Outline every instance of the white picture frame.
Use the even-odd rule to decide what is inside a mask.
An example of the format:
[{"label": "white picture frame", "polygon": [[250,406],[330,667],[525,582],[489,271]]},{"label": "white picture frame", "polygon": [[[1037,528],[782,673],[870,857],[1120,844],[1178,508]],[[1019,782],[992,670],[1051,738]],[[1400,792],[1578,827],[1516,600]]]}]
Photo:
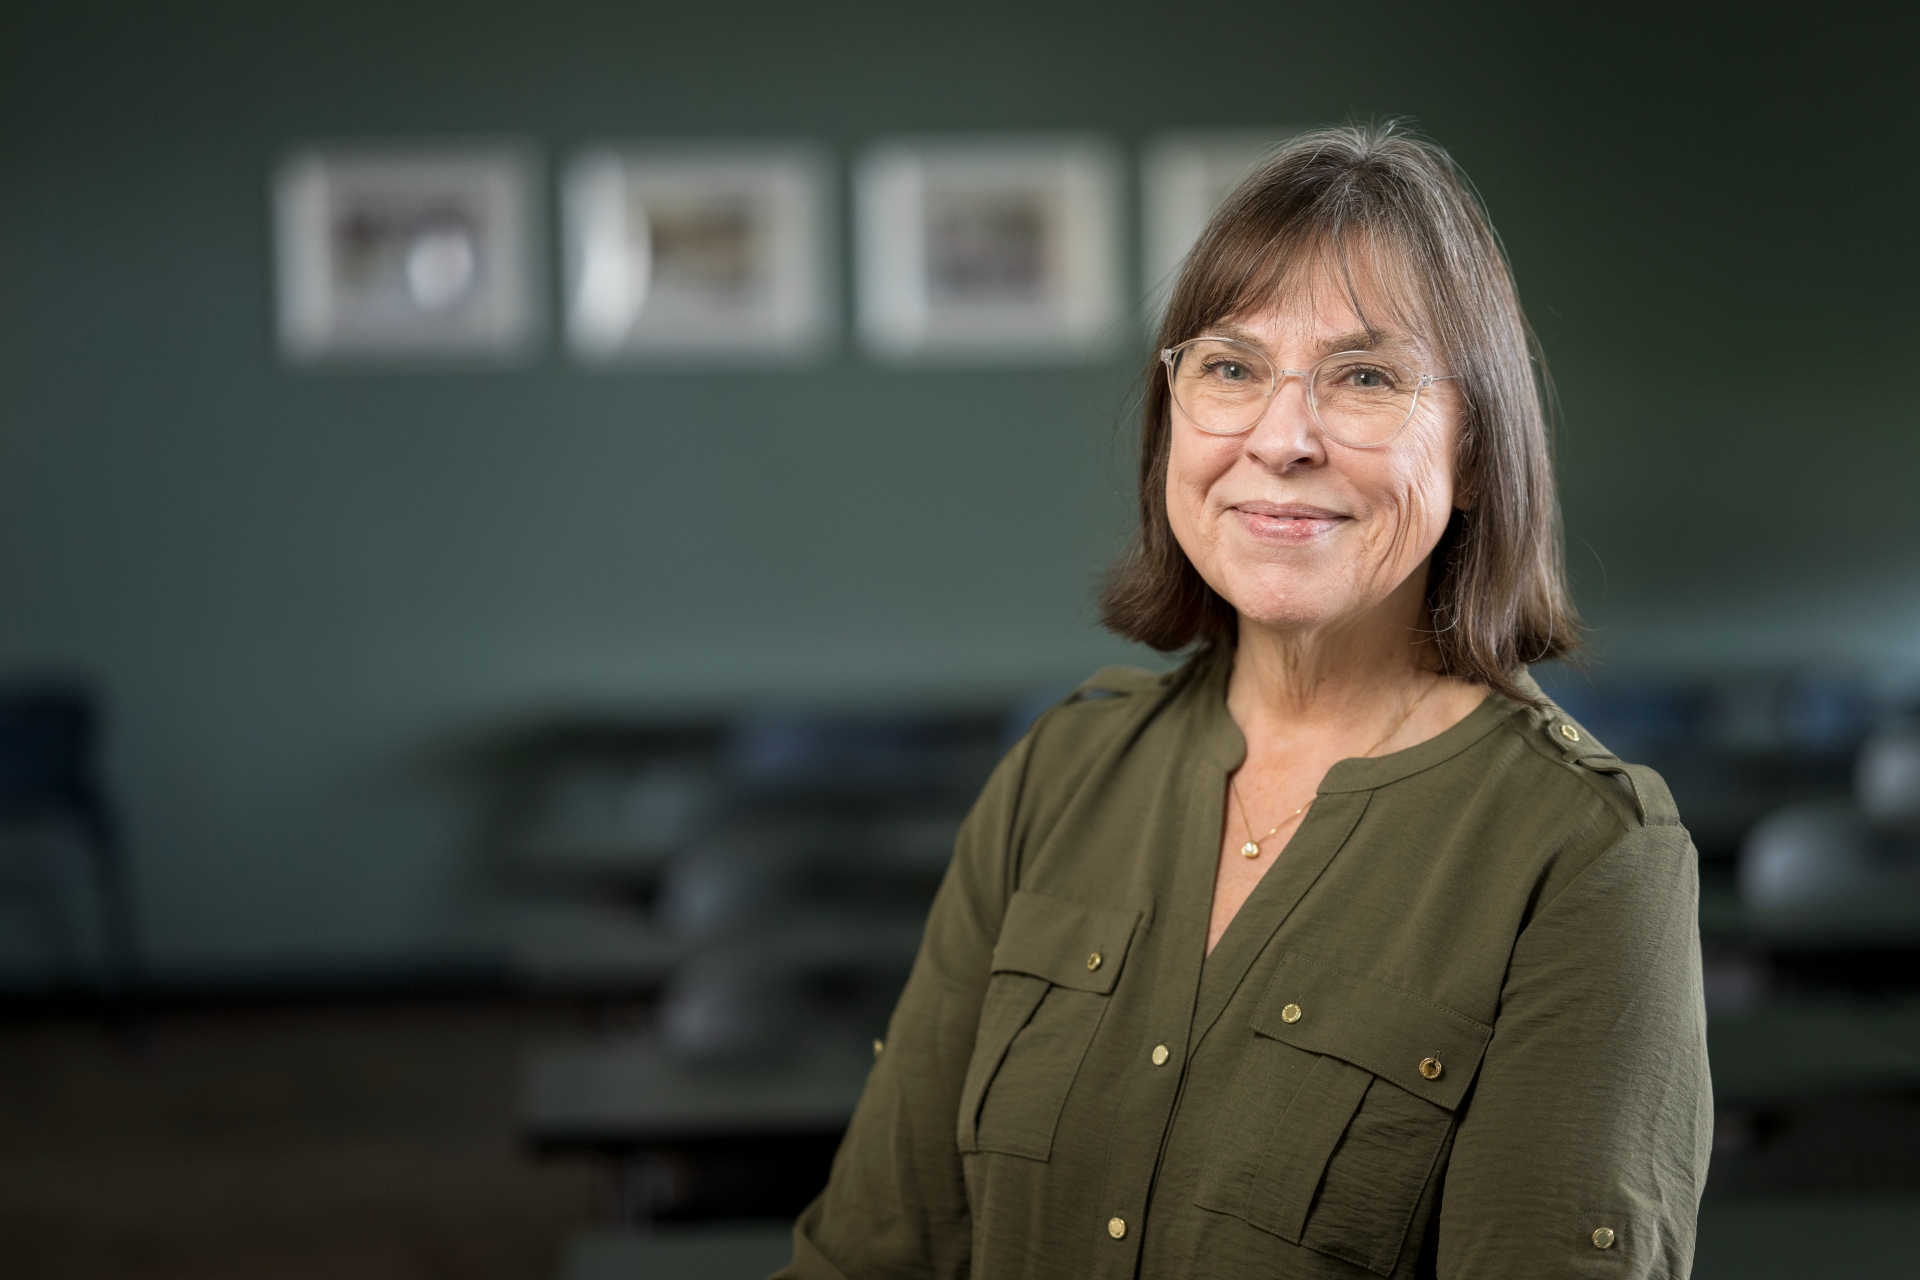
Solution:
[{"label": "white picture frame", "polygon": [[1119,272],[1118,156],[1099,138],[1070,136],[903,139],[879,143],[862,155],[855,177],[859,336],[868,354],[887,361],[1075,363],[1099,358],[1114,344],[1121,315]]},{"label": "white picture frame", "polygon": [[1181,266],[1200,234],[1225,197],[1267,157],[1300,129],[1277,128],[1175,132],[1158,135],[1147,142],[1142,151],[1142,283],[1148,317],[1156,322],[1164,309]]},{"label": "white picture frame", "polygon": [[566,335],[572,356],[588,364],[641,361],[730,362],[746,355],[748,368],[814,360],[830,349],[834,335],[835,287],[830,163],[824,150],[808,142],[731,144],[608,144],[582,151],[569,162],[561,187],[566,259]]},{"label": "white picture frame", "polygon": [[277,167],[273,184],[277,333],[280,351],[291,362],[514,361],[533,353],[545,327],[539,251],[539,160],[531,148],[515,143],[314,147],[292,152]]}]

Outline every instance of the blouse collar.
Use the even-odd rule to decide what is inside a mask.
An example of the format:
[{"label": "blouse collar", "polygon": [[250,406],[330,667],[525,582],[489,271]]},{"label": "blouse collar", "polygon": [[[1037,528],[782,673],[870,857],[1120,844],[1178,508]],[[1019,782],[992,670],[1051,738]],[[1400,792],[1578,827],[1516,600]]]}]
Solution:
[{"label": "blouse collar", "polygon": [[[1437,766],[1469,748],[1514,714],[1525,714],[1527,708],[1492,690],[1476,708],[1458,722],[1434,736],[1402,750],[1376,757],[1342,759],[1331,767],[1318,788],[1319,795],[1375,790]],[[1202,739],[1211,757],[1228,773],[1238,768],[1245,758],[1246,746],[1243,734],[1226,707],[1226,693],[1232,667],[1232,651],[1221,648],[1196,657],[1188,671],[1194,696],[1199,700],[1203,726]],[[1522,668],[1514,682],[1530,696],[1543,696],[1530,675]]]}]

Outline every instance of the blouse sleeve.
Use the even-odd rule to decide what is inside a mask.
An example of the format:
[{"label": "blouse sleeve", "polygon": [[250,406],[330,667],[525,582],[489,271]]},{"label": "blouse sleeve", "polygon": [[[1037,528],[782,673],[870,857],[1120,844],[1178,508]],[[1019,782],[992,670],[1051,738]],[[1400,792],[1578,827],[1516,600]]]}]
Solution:
[{"label": "blouse sleeve", "polygon": [[1706,1173],[1712,1123],[1698,939],[1696,858],[1687,832],[1677,823],[1634,826],[1536,913],[1516,942],[1493,1033],[1471,1101],[1461,1122],[1442,1194],[1437,1274],[1445,1280],[1529,1280],[1541,1276],[1684,1279],[1691,1268],[1697,1207]]},{"label": "blouse sleeve", "polygon": [[914,967],[889,1023],[888,1034],[834,1163],[828,1185],[794,1224],[794,1258],[775,1280],[965,1277],[969,1270],[972,1229],[956,1135],[959,1101],[1012,879],[1012,829],[1029,753],[1029,737],[1003,759],[961,828],[952,862],[936,897]]}]

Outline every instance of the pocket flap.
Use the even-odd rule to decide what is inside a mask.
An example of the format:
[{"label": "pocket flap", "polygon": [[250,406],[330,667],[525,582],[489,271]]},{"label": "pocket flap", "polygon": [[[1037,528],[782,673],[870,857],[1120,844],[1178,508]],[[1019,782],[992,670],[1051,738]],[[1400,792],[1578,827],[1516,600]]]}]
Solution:
[{"label": "pocket flap", "polygon": [[992,971],[1028,974],[1062,988],[1110,994],[1121,969],[1139,918],[1140,912],[1092,907],[1027,891],[1013,894],[992,957]]},{"label": "pocket flap", "polygon": [[1292,953],[1284,954],[1253,1018],[1254,1032],[1310,1052],[1342,1059],[1447,1110],[1457,1109],[1478,1068],[1492,1029],[1473,1019],[1376,980],[1338,971]]}]

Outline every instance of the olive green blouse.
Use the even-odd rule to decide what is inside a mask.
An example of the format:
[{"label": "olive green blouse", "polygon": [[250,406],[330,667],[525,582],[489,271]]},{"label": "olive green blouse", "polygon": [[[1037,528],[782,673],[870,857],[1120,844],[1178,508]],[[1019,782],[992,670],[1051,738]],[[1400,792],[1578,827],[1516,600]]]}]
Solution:
[{"label": "olive green blouse", "polygon": [[1297,832],[1208,956],[1205,947],[1228,777],[1246,750],[1224,703],[1229,662],[1215,655],[1163,676],[1110,668],[1045,715],[1000,765],[964,826],[913,971],[825,1190],[796,1223],[790,1277],[1161,1278],[1437,1276],[1463,1280],[1687,1276],[1712,1126],[1697,934],[1695,853],[1664,785],[1651,770],[1623,764],[1557,708],[1527,709],[1495,694],[1454,727],[1401,753],[1337,763]]}]

